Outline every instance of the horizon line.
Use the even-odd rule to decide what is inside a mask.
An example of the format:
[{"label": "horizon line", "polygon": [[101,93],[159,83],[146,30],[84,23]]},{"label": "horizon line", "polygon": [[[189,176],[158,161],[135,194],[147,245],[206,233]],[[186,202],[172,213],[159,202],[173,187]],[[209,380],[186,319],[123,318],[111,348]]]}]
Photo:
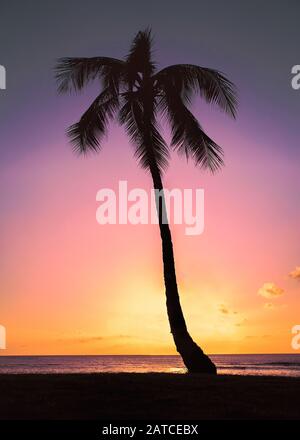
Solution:
[{"label": "horizon line", "polygon": [[[7,354],[0,354],[0,357],[47,357],[51,356],[60,357],[71,357],[80,356],[85,357],[102,356],[119,357],[124,356],[128,357],[147,356],[167,356],[180,357],[180,354]],[[208,356],[237,356],[242,355],[240,356],[255,355],[300,355],[300,353],[285,352],[275,352],[277,353],[271,352],[273,353],[209,353]]]}]

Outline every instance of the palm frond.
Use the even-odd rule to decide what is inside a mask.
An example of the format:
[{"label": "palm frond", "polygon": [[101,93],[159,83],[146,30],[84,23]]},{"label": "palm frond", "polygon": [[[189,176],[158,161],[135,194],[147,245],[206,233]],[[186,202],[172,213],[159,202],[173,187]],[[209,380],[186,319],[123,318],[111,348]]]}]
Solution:
[{"label": "palm frond", "polygon": [[220,108],[234,118],[236,116],[237,100],[237,93],[234,84],[229,80],[219,71],[190,64],[178,64],[169,66],[163,69],[155,75],[156,87],[163,90],[169,85],[188,101],[192,92],[194,91],[200,93],[201,96],[205,98],[207,102],[217,104]]},{"label": "palm frond", "polygon": [[196,162],[194,163],[204,169],[208,169],[213,172],[217,171],[223,164],[223,153],[222,148],[218,145],[204,132],[196,118],[194,116],[184,104],[180,96],[176,94],[174,90],[170,91],[161,98],[159,105],[162,111],[167,114],[171,126],[172,134],[172,139],[171,143],[174,149],[181,153],[185,154],[188,159],[190,157]]},{"label": "palm frond", "polygon": [[95,152],[99,151],[101,144],[100,145],[101,140],[106,133],[106,131],[109,119],[113,117],[119,106],[119,102],[118,95],[114,94],[110,94],[108,88],[95,99],[91,105],[83,115],[78,122],[69,127],[67,132],[74,151],[80,154],[86,154],[91,151]]},{"label": "palm frond", "polygon": [[116,78],[121,76],[124,69],[125,62],[118,59],[106,57],[95,57],[91,58],[62,58],[58,60],[55,70],[56,74],[55,76],[58,86],[59,93],[65,93],[73,90],[78,91],[82,89],[88,82],[102,77],[107,78],[110,76]]}]

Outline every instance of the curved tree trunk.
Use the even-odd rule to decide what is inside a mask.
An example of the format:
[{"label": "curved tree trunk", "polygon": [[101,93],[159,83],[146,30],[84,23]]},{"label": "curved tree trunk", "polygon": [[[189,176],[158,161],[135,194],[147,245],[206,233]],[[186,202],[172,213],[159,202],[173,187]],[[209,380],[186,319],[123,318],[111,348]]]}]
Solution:
[{"label": "curved tree trunk", "polygon": [[181,356],[185,365],[189,373],[199,373],[216,374],[217,372],[215,365],[210,359],[193,340],[189,334],[187,328],[181,307],[178,291],[175,268],[173,249],[171,234],[168,222],[162,181],[158,167],[152,162],[150,169],[155,190],[159,192],[159,197],[156,196],[156,206],[158,215],[161,239],[162,239],[162,248],[165,286],[166,290],[166,303],[171,332],[176,346],[177,351]]}]

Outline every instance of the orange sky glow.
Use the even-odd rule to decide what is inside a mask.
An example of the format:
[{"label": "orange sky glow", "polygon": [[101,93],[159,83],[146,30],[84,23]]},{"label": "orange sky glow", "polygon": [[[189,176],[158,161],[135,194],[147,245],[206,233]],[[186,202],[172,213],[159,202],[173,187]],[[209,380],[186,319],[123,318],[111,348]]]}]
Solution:
[{"label": "orange sky glow", "polygon": [[[117,188],[119,180],[128,180],[128,187],[151,189],[150,177],[133,161],[131,147],[121,130],[115,128],[104,145],[101,155],[81,160],[71,154],[64,138],[49,140],[44,149],[36,153],[34,162],[29,155],[21,158],[5,170],[1,185],[10,186],[9,199],[1,219],[2,241],[1,246],[5,251],[5,259],[1,267],[1,323],[7,329],[7,349],[3,354],[176,354],[166,316],[159,231],[156,225],[99,225],[96,221],[96,192],[102,188]],[[291,328],[299,323],[300,287],[298,278],[289,275],[299,263],[298,245],[299,241],[299,207],[295,205],[294,189],[298,181],[298,166],[278,152],[270,160],[269,153],[260,146],[259,136],[248,141],[235,123],[218,115],[207,118],[206,127],[226,150],[226,167],[215,176],[205,174],[183,159],[174,156],[164,179],[167,188],[205,188],[205,230],[201,236],[186,236],[182,225],[172,225],[176,265],[183,309],[191,335],[207,353],[281,353],[295,352],[291,347]],[[265,295],[266,282],[280,289]]]}]

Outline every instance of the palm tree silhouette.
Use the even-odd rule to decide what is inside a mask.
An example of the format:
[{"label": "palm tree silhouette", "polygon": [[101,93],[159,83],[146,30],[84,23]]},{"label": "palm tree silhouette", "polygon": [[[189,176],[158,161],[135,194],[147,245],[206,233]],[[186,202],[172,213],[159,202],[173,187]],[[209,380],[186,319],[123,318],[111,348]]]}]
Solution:
[{"label": "palm tree silhouette", "polygon": [[80,153],[97,152],[101,149],[101,140],[106,132],[109,119],[117,116],[120,124],[124,125],[135,147],[135,155],[142,167],[149,171],[153,180],[154,189],[160,191],[160,197],[156,197],[156,202],[162,246],[164,276],[167,310],[171,331],[177,350],[189,372],[216,374],[216,367],[189,335],[180,303],[176,277],[172,240],[168,222],[163,189],[162,176],[169,159],[169,148],[159,132],[157,120],[158,115],[166,115],[171,126],[172,136],[171,146],[180,153],[192,158],[199,167],[215,171],[223,164],[221,147],[207,136],[194,116],[188,108],[193,93],[198,92],[208,103],[214,103],[231,116],[235,117],[237,100],[234,85],[218,71],[189,64],[171,65],[157,72],[152,57],[152,44],[151,29],[146,29],[137,33],[133,41],[128,56],[123,60],[106,57],[78,58],[63,58],[57,61],[56,76],[59,92],[79,91],[91,80],[102,79],[102,90],[78,122],[68,128],[68,134],[75,151]]}]

